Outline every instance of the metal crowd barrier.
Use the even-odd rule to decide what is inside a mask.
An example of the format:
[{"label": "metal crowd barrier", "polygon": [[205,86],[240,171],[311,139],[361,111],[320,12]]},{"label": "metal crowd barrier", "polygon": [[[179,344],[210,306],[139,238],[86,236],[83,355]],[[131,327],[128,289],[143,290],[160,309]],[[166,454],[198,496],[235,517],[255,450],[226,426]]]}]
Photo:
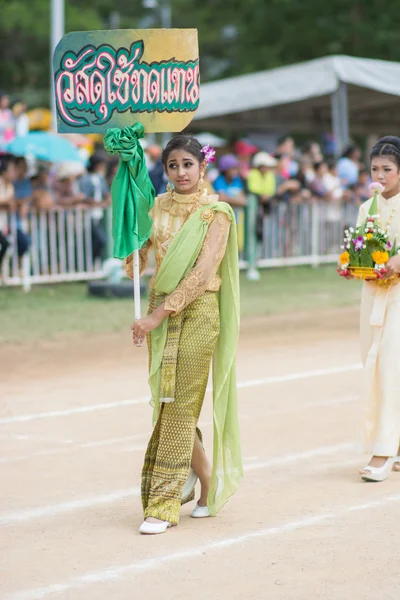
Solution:
[{"label": "metal crowd barrier", "polygon": [[[18,225],[15,214],[9,215],[9,236],[10,246],[2,266],[3,285],[19,285],[28,291],[32,284],[65,282],[98,279],[104,276],[101,263],[92,261],[91,209],[60,209],[40,212],[33,212]],[[324,202],[315,201],[302,204],[290,204],[278,203],[271,206],[269,213],[264,215],[257,240],[257,266],[261,268],[303,265],[317,265],[325,263],[336,262],[343,236],[344,229],[357,221],[358,206],[350,204],[335,207]],[[31,237],[30,249],[20,261],[17,252],[17,230],[18,226]],[[109,241],[108,257],[111,255],[111,209],[104,212]],[[243,269],[247,267],[245,249],[240,255],[240,264]],[[246,249],[248,240],[244,240]]]}]

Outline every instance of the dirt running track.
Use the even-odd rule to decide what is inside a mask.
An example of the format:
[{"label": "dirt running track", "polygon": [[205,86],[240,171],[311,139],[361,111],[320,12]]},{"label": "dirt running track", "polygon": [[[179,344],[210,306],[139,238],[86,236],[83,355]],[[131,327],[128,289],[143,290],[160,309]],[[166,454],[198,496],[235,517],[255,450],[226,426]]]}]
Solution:
[{"label": "dirt running track", "polygon": [[[136,530],[141,521],[139,486],[142,458],[151,427],[151,412],[147,404],[146,351],[132,348],[128,334],[0,348],[1,379],[0,440],[1,505],[0,510],[1,564],[1,598],[12,600],[60,599],[65,600],[202,600],[206,598],[243,600],[396,600],[400,599],[399,554],[400,474],[393,473],[389,480],[380,484],[362,484],[356,471],[365,461],[355,446],[362,413],[359,398],[359,355],[356,312],[349,310],[243,322],[238,359],[239,397],[245,476],[238,492],[216,519],[194,520],[189,517],[191,506],[184,506],[180,525],[157,537],[140,536]],[[201,420],[207,448],[211,447],[210,393]]]}]

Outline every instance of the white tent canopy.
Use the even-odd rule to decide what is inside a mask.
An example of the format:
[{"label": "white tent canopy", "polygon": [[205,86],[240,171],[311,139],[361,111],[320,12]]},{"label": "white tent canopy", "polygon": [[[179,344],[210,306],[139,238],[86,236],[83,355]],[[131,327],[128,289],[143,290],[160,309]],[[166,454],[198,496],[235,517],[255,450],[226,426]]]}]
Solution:
[{"label": "white tent canopy", "polygon": [[192,124],[194,128],[235,131],[254,130],[264,131],[321,132],[333,129],[341,146],[348,141],[350,124],[352,134],[375,134],[396,133],[400,128],[400,63],[343,56],[331,56],[294,65],[202,84],[200,107]]}]

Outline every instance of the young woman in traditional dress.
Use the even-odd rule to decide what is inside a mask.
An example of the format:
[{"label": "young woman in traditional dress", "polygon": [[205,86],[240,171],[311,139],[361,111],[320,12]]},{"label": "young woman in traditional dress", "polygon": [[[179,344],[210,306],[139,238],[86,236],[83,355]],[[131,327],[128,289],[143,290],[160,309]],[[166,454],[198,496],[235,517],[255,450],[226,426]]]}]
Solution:
[{"label": "young woman in traditional dress", "polygon": [[[207,163],[213,154],[209,147],[202,149],[197,139],[181,135],[170,140],[161,157],[169,180],[168,191],[157,198],[151,213],[153,227],[148,243],[140,250],[141,272],[146,268],[149,250],[155,251],[155,273],[150,283],[150,299],[148,315],[132,324],[133,343],[140,348],[146,335],[148,340],[154,429],[146,452],[142,476],[142,499],[144,519],[139,531],[144,534],[164,533],[169,526],[179,524],[180,505],[193,499],[196,480],[200,478],[201,494],[191,517],[206,517],[216,514],[234,492],[242,475],[242,468],[237,411],[235,357],[239,327],[239,296],[237,242],[234,214],[229,205],[218,201],[218,196],[208,194],[202,183]],[[206,391],[211,361],[213,361],[213,406],[214,434],[212,467],[206,456],[197,424]],[[132,278],[132,255],[125,260],[126,273]]]},{"label": "young woman in traditional dress", "polygon": [[[400,254],[390,258],[387,264],[387,285],[381,286],[372,281],[364,281],[361,306],[361,333],[362,355],[364,365],[363,378],[363,394],[366,411],[366,416],[364,433],[365,450],[373,455],[368,465],[360,471],[362,478],[367,481],[384,481],[393,469],[400,470],[399,446],[400,440],[400,363],[399,350],[400,328]],[[388,136],[381,139],[373,148],[371,155],[371,171],[373,181],[381,184],[384,189],[378,198],[379,204],[379,218],[382,229],[388,231],[390,242],[400,244],[400,137]],[[358,225],[368,217],[372,198],[360,206]]]}]

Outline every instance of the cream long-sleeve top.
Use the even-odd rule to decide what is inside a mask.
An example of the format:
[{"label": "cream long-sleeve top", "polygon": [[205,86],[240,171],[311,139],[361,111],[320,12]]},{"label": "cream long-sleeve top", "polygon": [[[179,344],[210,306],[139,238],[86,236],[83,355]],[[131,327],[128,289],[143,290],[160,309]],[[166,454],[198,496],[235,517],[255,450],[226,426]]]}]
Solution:
[{"label": "cream long-sleeve top", "polygon": [[[218,269],[225,253],[230,227],[230,222],[227,216],[220,212],[216,212],[210,225],[197,260],[194,266],[171,294],[165,299],[165,309],[177,314],[206,291],[218,291],[221,285],[221,280],[218,274]],[[150,282],[150,288],[152,288],[157,274],[169,245],[184,224],[192,214],[202,206],[218,201],[218,195],[209,195],[206,189],[199,198],[197,193],[189,195],[173,194],[166,193],[157,197],[150,215],[153,220],[153,225],[150,237],[146,244],[140,251],[140,274],[146,270],[150,251],[153,250],[155,254],[155,272]],[[124,267],[128,277],[133,278],[133,264],[132,255],[124,260]]]}]

